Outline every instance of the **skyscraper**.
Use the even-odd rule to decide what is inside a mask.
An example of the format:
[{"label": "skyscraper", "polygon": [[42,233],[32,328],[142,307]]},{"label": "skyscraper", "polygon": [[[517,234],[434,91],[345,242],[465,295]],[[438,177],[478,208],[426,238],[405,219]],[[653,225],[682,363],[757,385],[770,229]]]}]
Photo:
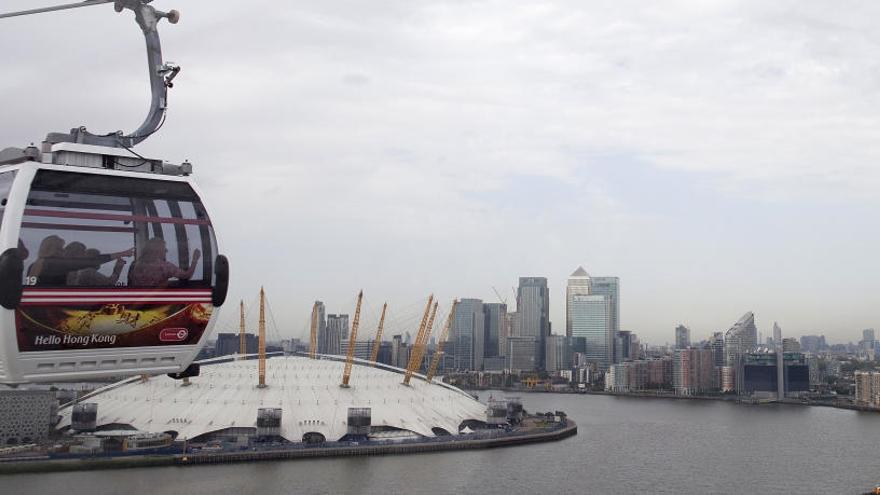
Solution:
[{"label": "skyscraper", "polygon": [[505,321],[500,333],[499,338],[500,356],[507,356],[508,348],[507,339],[510,337],[514,337],[519,335],[519,319],[516,311],[506,313]]},{"label": "skyscraper", "polygon": [[503,355],[502,344],[510,332],[506,327],[508,323],[506,304],[500,303],[487,303],[483,305],[483,311],[485,318],[484,331],[485,329],[485,336],[484,357],[495,357]]},{"label": "skyscraper", "polygon": [[521,337],[510,336],[507,340],[508,347],[506,351],[506,368],[512,372],[532,371],[536,369],[537,343],[536,338],[527,336]]},{"label": "skyscraper", "polygon": [[747,312],[725,333],[725,361],[728,366],[733,366],[737,356],[741,356],[748,352],[752,351],[757,345],[757,329],[753,312]]},{"label": "skyscraper", "polygon": [[322,354],[327,354],[327,343],[328,339],[326,325],[325,304],[320,301],[315,301],[315,310],[317,313],[317,353]]},{"label": "skyscraper", "polygon": [[690,346],[690,329],[686,326],[679,324],[675,329],[675,349],[684,349]]},{"label": "skyscraper", "polygon": [[482,299],[461,299],[456,307],[452,328],[453,341],[455,346],[454,355],[455,368],[461,370],[482,370],[483,366],[485,331],[484,333],[485,319]]},{"label": "skyscraper", "polygon": [[585,354],[588,361],[596,363],[601,370],[606,371],[609,365],[613,363],[614,353],[614,332],[612,326],[612,307],[610,299],[603,295],[576,295],[572,299],[569,310],[572,320],[571,337],[583,337],[585,341]]},{"label": "skyscraper", "polygon": [[566,294],[566,335],[572,337],[572,320],[571,309],[574,295],[590,295],[591,281],[589,274],[582,267],[578,267],[570,276],[567,283]]},{"label": "skyscraper", "polygon": [[[632,359],[637,359],[637,357],[633,356],[633,338],[634,336],[631,331],[621,330],[615,334],[615,362],[623,362]],[[637,341],[637,336],[635,340]]]},{"label": "skyscraper", "polygon": [[533,337],[536,341],[536,364],[539,369],[543,369],[543,361],[546,336],[550,335],[549,308],[549,294],[546,277],[520,277],[517,293],[518,337]]},{"label": "skyscraper", "polygon": [[725,363],[726,366],[732,368],[735,377],[734,382],[737,392],[742,392],[744,384],[744,371],[742,363],[745,355],[755,349],[757,345],[757,329],[753,312],[747,312],[726,332],[724,345]]},{"label": "skyscraper", "polygon": [[603,295],[609,300],[610,306],[611,342],[611,357],[609,364],[616,362],[616,357],[622,353],[615,349],[617,342],[614,337],[620,329],[619,320],[619,303],[620,299],[619,292],[619,277],[592,277],[591,282],[591,295]]},{"label": "skyscraper", "polygon": [[860,342],[860,346],[862,350],[872,353],[874,352],[876,340],[875,339],[875,332],[873,328],[863,329],[863,337]]},{"label": "skyscraper", "polygon": [[620,330],[619,319],[619,306],[620,302],[619,289],[619,277],[592,277],[591,282],[590,295],[603,295],[609,298],[611,306],[611,321],[612,329],[615,333]]},{"label": "skyscraper", "polygon": [[782,341],[782,332],[780,327],[777,322],[774,322],[773,329],[773,339],[774,345],[778,346],[781,345]]},{"label": "skyscraper", "polygon": [[552,372],[571,369],[571,338],[567,336],[557,335],[551,335],[546,338],[545,367],[545,371]]},{"label": "skyscraper", "polygon": [[709,341],[709,346],[712,352],[713,358],[713,366],[719,368],[725,365],[724,356],[724,334],[721,332],[714,332]]}]

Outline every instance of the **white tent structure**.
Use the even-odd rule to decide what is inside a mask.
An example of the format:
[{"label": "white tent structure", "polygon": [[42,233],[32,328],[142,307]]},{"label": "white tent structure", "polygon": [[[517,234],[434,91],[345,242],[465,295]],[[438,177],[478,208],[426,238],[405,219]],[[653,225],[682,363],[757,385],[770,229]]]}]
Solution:
[{"label": "white tent structure", "polygon": [[[280,435],[290,441],[300,442],[306,433],[320,433],[328,440],[338,440],[346,434],[348,408],[370,408],[372,427],[376,429],[401,430],[428,437],[441,433],[458,434],[460,426],[466,420],[486,421],[485,406],[457,388],[437,382],[428,383],[419,375],[407,385],[402,384],[403,370],[359,361],[353,367],[349,389],[340,386],[344,362],[334,359],[311,359],[304,357],[285,356],[266,359],[266,388],[258,388],[258,360],[237,360],[202,366],[200,375],[191,379],[188,385],[163,375],[146,379],[130,378],[106,388],[83,402],[95,402],[98,406],[97,427],[127,425],[146,432],[176,431],[179,437],[192,439],[231,428],[256,427],[257,411],[262,408],[280,408],[282,412]],[[71,424],[71,407],[62,411],[61,428]]]}]

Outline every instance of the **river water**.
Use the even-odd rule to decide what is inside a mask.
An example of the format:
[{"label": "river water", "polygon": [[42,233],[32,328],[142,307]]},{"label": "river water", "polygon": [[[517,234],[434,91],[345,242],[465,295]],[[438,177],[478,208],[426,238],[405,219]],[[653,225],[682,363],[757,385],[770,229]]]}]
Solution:
[{"label": "river water", "polygon": [[[0,494],[41,493],[115,493],[129,495],[175,494],[200,495],[223,493],[272,495],[293,493],[310,494],[364,493],[369,494],[491,494],[718,493],[862,494],[880,482],[880,414],[827,408],[786,405],[743,405],[714,401],[695,401],[538,393],[520,395],[528,411],[564,410],[579,424],[579,435],[559,442],[477,451],[435,453],[403,456],[336,458],[188,467],[171,467],[65,473],[0,476]],[[490,392],[480,392],[481,400],[489,397]]]}]

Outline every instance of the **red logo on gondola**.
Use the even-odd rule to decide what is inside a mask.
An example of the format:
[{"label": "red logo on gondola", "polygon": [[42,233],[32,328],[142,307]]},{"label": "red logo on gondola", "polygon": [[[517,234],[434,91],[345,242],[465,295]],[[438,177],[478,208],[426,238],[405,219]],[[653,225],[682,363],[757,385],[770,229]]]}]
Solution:
[{"label": "red logo on gondola", "polygon": [[167,328],[162,330],[159,334],[159,340],[163,342],[175,342],[184,341],[188,336],[188,330],[184,328]]}]

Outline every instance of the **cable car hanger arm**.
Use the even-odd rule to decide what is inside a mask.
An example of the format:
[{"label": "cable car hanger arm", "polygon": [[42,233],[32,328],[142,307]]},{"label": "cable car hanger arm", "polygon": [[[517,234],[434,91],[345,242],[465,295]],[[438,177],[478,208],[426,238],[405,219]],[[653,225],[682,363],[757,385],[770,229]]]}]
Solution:
[{"label": "cable car hanger arm", "polygon": [[28,15],[33,14],[51,12],[69,9],[114,2],[116,0],[85,0],[85,1],[74,3],[26,10],[22,11],[0,14],[0,18],[4,18]]},{"label": "cable car hanger arm", "polygon": [[128,9],[134,12],[136,21],[144,35],[147,49],[148,69],[152,97],[148,113],[144,121],[133,133],[125,135],[120,131],[104,135],[98,135],[88,132],[85,127],[74,128],[68,133],[49,133],[46,138],[46,142],[51,143],[68,142],[113,147],[129,148],[135,146],[157,131],[162,125],[167,108],[167,89],[173,87],[173,81],[180,69],[176,64],[163,62],[159,35],[156,24],[163,18],[167,18],[170,23],[175,24],[179,21],[179,13],[174,10],[162,12],[149,5],[152,0],[88,0],[81,2],[28,10],[4,14],[0,14],[0,18],[10,17],[63,10],[114,2],[114,9],[118,12]]}]

